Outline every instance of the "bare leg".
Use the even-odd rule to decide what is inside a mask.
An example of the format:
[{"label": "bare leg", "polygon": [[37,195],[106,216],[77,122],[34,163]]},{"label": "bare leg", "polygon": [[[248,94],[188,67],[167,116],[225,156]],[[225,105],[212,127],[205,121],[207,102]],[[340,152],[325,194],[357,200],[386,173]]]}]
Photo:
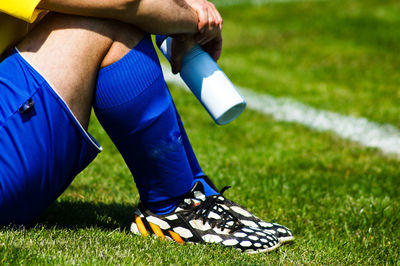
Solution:
[{"label": "bare leg", "polygon": [[120,59],[143,38],[143,33],[133,26],[115,21],[56,14],[49,14],[39,24],[18,46],[22,54],[52,85],[69,106],[84,128],[88,126],[93,95],[97,74],[100,67],[108,65]]}]

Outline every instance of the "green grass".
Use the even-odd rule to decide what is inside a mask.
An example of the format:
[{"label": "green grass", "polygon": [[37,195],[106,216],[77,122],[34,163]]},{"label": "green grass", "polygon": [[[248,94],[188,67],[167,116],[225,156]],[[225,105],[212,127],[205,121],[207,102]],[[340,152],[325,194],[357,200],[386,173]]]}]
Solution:
[{"label": "green grass", "polygon": [[[0,230],[0,264],[257,264],[399,264],[400,260],[400,185],[399,160],[382,154],[378,150],[365,148],[330,133],[316,132],[297,124],[277,122],[267,116],[248,110],[231,124],[221,127],[214,124],[194,97],[188,93],[172,87],[172,92],[202,167],[218,186],[232,185],[225,195],[247,207],[255,214],[267,220],[281,223],[292,229],[296,239],[293,244],[284,246],[269,254],[248,255],[214,245],[181,245],[132,235],[129,230],[133,210],[139,199],[133,180],[121,157],[93,116],[90,131],[105,149],[92,164],[79,175],[63,195],[43,214],[33,228],[5,228]],[[399,36],[399,3],[395,1],[355,0],[276,4],[250,7],[244,5],[220,9],[225,19],[225,49],[220,64],[235,82],[259,92],[291,98],[320,108],[367,118],[400,127],[399,112]]]},{"label": "green grass", "polygon": [[390,123],[400,128],[399,104],[400,100],[400,91],[397,86],[400,82],[400,59],[399,55],[400,16],[396,16],[400,11],[400,1],[364,1],[333,0],[329,1],[297,3],[293,4],[272,4],[251,8],[241,6],[222,9],[225,30],[224,35],[225,44],[222,59],[220,63],[223,68],[237,84],[277,96],[291,97],[316,107],[350,115],[366,117],[384,123]]}]

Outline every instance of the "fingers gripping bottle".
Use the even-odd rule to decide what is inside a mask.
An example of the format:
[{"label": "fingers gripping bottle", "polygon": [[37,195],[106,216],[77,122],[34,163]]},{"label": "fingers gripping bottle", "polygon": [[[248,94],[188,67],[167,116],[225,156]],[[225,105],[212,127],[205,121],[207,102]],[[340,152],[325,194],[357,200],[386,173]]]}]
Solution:
[{"label": "fingers gripping bottle", "polygon": [[[180,75],[183,80],[196,97],[202,104],[216,123],[219,125],[225,125],[237,118],[244,110],[246,106],[246,102],[237,91],[232,83],[219,67],[209,54],[204,51],[197,43],[192,49],[183,56],[182,61]],[[164,35],[158,35],[156,38],[156,43],[160,50],[169,61],[171,53],[172,38]]]}]

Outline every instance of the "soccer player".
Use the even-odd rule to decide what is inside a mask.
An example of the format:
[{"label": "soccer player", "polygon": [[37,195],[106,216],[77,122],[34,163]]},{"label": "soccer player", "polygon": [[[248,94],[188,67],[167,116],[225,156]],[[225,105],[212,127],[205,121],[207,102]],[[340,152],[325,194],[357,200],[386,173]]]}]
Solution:
[{"label": "soccer player", "polygon": [[[233,247],[248,252],[261,252],[273,250],[282,242],[294,239],[290,230],[280,225],[263,222],[238,205],[224,198],[202,171],[193,152],[164,80],[158,60],[148,33],[163,34],[177,34],[174,43],[172,65],[174,72],[178,72],[181,54],[190,48],[194,39],[205,47],[217,61],[220,52],[222,20],[218,12],[212,4],[204,0],[112,0],[108,1],[80,0],[22,0],[18,1],[0,1],[0,53],[13,43],[20,42],[0,65],[0,225],[12,224],[29,224],[64,191],[76,175],[90,163],[102,148],[86,131],[93,99],[97,117],[123,156],[134,177],[141,199],[131,227],[132,232],[144,235],[151,234],[181,242],[211,242]],[[47,14],[27,35],[27,22],[34,22],[41,9],[76,15]]]}]

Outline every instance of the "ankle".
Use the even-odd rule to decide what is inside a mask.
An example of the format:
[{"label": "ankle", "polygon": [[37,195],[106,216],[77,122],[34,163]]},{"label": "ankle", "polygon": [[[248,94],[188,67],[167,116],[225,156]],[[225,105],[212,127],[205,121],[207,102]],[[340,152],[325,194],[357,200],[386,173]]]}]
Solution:
[{"label": "ankle", "polygon": [[184,194],[183,196],[175,198],[162,201],[154,202],[143,202],[141,203],[146,209],[150,210],[153,214],[160,215],[164,215],[173,212],[177,207],[184,197]]}]

